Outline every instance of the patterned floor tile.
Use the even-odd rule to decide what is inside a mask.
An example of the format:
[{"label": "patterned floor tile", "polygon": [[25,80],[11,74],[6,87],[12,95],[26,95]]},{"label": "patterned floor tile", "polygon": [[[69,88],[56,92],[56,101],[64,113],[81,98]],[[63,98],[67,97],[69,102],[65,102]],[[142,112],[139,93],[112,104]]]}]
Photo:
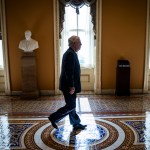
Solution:
[{"label": "patterned floor tile", "polygon": [[0,150],[10,149],[17,150],[19,149],[24,150],[50,150],[54,149],[59,150],[114,150],[143,150],[145,149],[150,150],[150,96],[148,95],[115,96],[111,95],[77,95],[77,107],[76,109],[81,118],[83,124],[87,124],[87,129],[80,131],[73,131],[72,127],[69,123],[68,117],[58,123],[59,129],[54,129],[51,125],[47,118],[48,116],[59,108],[65,105],[64,99],[62,95],[56,96],[44,96],[37,98],[39,99],[24,100],[17,96],[0,96]]},{"label": "patterned floor tile", "polygon": [[[145,113],[145,112],[150,110],[150,100],[149,96],[145,95],[145,96],[141,95],[137,96],[134,95],[130,96],[123,96],[119,97],[115,96],[97,95],[78,95],[77,100],[77,112],[80,113],[86,113],[105,114],[134,113]],[[42,114],[47,114],[51,113],[55,111],[59,108],[65,105],[64,99],[62,95],[58,96],[50,97],[47,96],[45,97],[41,97],[37,99],[27,100],[21,100],[19,96],[13,97],[0,97],[0,115],[4,115],[6,114],[11,115],[18,114],[22,114],[26,113],[31,114],[37,114],[41,113]]]},{"label": "patterned floor tile", "polygon": [[78,130],[74,131],[69,123],[68,117],[58,123],[59,129],[54,129],[51,125],[47,118],[29,118],[15,119],[11,118],[1,117],[0,135],[0,147],[3,147],[13,149],[21,149],[52,150],[50,149],[62,150],[66,149],[67,150],[81,149],[88,150],[98,150],[102,149],[111,150],[115,149],[116,150],[134,149],[136,150],[137,148],[143,150],[145,149],[146,136],[145,117],[141,116],[135,116],[131,117],[126,116],[122,117],[122,116],[114,118],[104,117],[99,117],[101,116],[94,117],[91,115],[82,115],[81,118],[83,124],[87,124],[87,128],[84,130]]}]

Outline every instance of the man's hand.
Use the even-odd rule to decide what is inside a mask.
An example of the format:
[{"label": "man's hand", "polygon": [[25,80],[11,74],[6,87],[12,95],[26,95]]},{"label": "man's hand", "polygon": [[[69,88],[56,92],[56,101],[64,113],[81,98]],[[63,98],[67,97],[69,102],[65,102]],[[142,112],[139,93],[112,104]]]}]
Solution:
[{"label": "man's hand", "polygon": [[75,90],[75,87],[70,87],[69,90],[69,92],[71,95],[74,94]]}]

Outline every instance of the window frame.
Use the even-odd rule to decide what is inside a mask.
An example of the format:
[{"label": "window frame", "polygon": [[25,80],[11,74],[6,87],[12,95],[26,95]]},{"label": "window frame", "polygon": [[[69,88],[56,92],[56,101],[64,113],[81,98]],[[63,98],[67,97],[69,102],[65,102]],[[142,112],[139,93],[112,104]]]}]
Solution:
[{"label": "window frame", "polygon": [[[60,45],[61,37],[61,32],[63,28],[61,23],[64,21],[63,14],[59,12],[61,11],[65,12],[64,11],[62,7],[62,5],[59,0],[53,0],[53,4],[54,10],[53,8],[54,14],[54,49],[55,73],[55,89],[54,94],[56,95],[61,94],[60,90],[59,89],[59,85],[60,67],[60,62],[61,54],[60,56],[61,49]],[[93,14],[98,14],[92,18],[95,20],[94,25],[94,31],[96,32],[95,49],[95,64],[96,64],[94,72],[95,74],[94,92],[96,94],[100,94],[102,93],[101,84],[101,39],[102,31],[101,33],[102,25],[102,0],[97,0],[95,5],[96,5],[92,11],[96,12]]]}]

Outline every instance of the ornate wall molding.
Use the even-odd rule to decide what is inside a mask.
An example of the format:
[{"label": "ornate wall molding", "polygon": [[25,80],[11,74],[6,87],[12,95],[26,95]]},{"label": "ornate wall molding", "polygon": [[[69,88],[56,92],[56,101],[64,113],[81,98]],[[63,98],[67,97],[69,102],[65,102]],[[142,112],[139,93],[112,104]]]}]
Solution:
[{"label": "ornate wall molding", "polygon": [[149,64],[150,50],[150,0],[147,0],[147,18],[146,33],[146,41],[145,46],[146,44],[145,49],[145,61],[144,76],[144,82],[143,89],[143,93],[148,93],[148,83],[149,69]]},{"label": "ornate wall molding", "polygon": [[59,0],[59,2],[65,6],[70,6],[76,9],[77,11],[75,12],[79,13],[79,9],[83,6],[85,5],[89,7],[95,3],[96,3],[96,0]]},{"label": "ornate wall molding", "polygon": [[10,76],[9,69],[8,54],[7,42],[7,38],[6,23],[5,8],[5,0],[0,0],[0,12],[1,26],[1,30],[3,31],[1,31],[3,39],[2,41],[3,45],[3,53],[4,67],[4,71],[5,87],[5,95],[11,95],[10,86]]},{"label": "ornate wall molding", "polygon": [[96,60],[95,73],[95,77],[94,92],[96,94],[101,94],[101,37],[102,21],[102,0],[98,0],[96,6],[97,9],[96,10],[97,15],[96,16],[96,25],[97,37],[95,41],[96,43],[96,54],[95,58]]},{"label": "ornate wall molding", "polygon": [[59,16],[60,18],[59,13],[59,4],[58,0],[53,0],[54,7],[53,11],[54,9],[54,56],[55,60],[54,58],[55,62],[55,95],[61,94],[60,93],[59,87],[59,83],[60,67],[60,46],[59,42],[60,44],[59,33]]}]

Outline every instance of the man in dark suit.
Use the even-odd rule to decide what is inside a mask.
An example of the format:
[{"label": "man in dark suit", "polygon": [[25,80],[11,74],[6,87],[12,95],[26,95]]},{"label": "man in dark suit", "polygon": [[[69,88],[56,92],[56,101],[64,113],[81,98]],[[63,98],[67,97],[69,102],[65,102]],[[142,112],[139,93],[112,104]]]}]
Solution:
[{"label": "man in dark suit", "polygon": [[79,37],[77,36],[71,36],[68,40],[69,47],[65,53],[64,53],[62,61],[62,65],[60,79],[60,89],[63,93],[65,99],[66,105],[57,110],[55,113],[51,114],[48,118],[50,121],[53,127],[57,129],[58,128],[56,124],[59,121],[67,115],[69,114],[70,124],[73,125],[73,129],[80,129],[84,130],[87,125],[84,125],[80,124],[81,121],[79,117],[76,112],[76,93],[77,93],[81,92],[80,73],[80,66],[77,54],[75,53],[78,52],[80,50],[81,46],[82,45]]}]

